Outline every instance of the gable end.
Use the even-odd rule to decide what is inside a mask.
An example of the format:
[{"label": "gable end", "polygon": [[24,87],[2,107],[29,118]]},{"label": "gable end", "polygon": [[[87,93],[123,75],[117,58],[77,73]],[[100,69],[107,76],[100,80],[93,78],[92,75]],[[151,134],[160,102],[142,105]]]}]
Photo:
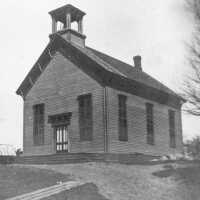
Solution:
[{"label": "gable end", "polygon": [[35,64],[22,83],[18,89],[16,93],[20,95],[25,98],[27,94],[37,80],[38,78],[45,69],[48,64],[52,58],[55,52],[58,51],[69,60],[91,77],[103,86],[108,86],[131,94],[163,104],[171,106],[180,109],[183,101],[184,100],[177,95],[170,94],[166,92],[152,87],[137,81],[122,76],[116,73],[110,71],[104,68],[99,62],[95,62],[95,58],[91,59],[87,54],[87,52],[84,52],[84,48],[80,49],[65,40],[59,35],[55,34],[51,41],[47,46]]}]

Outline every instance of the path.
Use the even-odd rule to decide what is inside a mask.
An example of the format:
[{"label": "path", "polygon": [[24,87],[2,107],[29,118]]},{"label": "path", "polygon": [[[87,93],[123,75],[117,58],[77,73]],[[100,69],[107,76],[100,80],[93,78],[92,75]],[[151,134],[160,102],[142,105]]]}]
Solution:
[{"label": "path", "polygon": [[70,188],[76,187],[82,185],[83,185],[83,183],[76,181],[70,181],[68,182],[62,183],[49,187],[45,188],[29,193],[14,197],[6,199],[4,200],[38,200],[42,199],[46,197],[48,197],[61,192],[67,190],[72,189]]}]

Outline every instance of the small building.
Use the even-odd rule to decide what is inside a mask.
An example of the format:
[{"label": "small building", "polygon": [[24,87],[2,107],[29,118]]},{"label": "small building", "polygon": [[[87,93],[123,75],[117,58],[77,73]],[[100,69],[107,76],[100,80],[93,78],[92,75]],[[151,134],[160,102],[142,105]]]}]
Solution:
[{"label": "small building", "polygon": [[[181,107],[184,102],[182,98],[170,89],[143,71],[140,56],[134,56],[134,65],[132,66],[108,55],[86,46],[85,42],[86,37],[83,33],[83,18],[85,13],[70,4],[49,12],[52,19],[52,32],[50,35],[50,41],[32,68],[19,87],[16,93],[22,97],[24,102],[24,110],[23,151],[25,156],[40,155],[47,155],[59,153],[138,153],[157,155],[180,153],[183,149],[182,138]],[[72,29],[71,23],[77,23],[77,30]]]}]

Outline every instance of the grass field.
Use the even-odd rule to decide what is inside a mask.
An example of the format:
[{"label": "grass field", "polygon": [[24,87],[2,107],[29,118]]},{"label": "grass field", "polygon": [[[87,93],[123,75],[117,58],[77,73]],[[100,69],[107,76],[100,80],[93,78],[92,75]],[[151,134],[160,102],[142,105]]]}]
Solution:
[{"label": "grass field", "polygon": [[[101,195],[110,200],[133,200],[135,199],[144,200],[200,200],[200,163],[190,163],[192,164],[182,162],[181,164],[173,163],[173,164],[149,165],[126,165],[109,163],[94,163],[59,165],[39,166],[37,167],[54,170],[61,173],[66,174],[70,173],[73,178],[82,181],[86,183],[91,182],[97,186]],[[65,200],[64,196],[58,196],[54,199]],[[69,200],[75,200],[72,198],[66,198]]]},{"label": "grass field", "polygon": [[155,165],[128,165],[113,163],[86,163],[57,165],[49,165],[25,166],[21,165],[5,166],[0,166],[0,199],[3,199],[20,194],[25,193],[55,184],[59,181],[78,180],[86,184],[47,198],[43,200],[94,200],[132,200],[136,199],[145,200],[200,200],[200,163],[189,163],[183,162],[181,163],[171,163]]},{"label": "grass field", "polygon": [[70,176],[66,174],[64,175],[60,173],[54,171],[43,169],[42,170],[37,168],[27,167],[14,166],[6,165],[0,165],[0,200],[2,200],[11,197],[30,192],[46,187],[54,185],[59,181],[66,181],[71,180]]}]

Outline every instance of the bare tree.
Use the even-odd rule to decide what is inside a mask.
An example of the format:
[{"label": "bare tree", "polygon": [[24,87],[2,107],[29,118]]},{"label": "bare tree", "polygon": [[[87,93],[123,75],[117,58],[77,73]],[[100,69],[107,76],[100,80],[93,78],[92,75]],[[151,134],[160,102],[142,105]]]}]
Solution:
[{"label": "bare tree", "polygon": [[187,153],[194,157],[199,157],[200,155],[200,136],[198,136],[196,137],[191,140],[186,142],[185,146],[186,146]]},{"label": "bare tree", "polygon": [[185,107],[185,109],[188,113],[196,116],[200,116],[200,0],[186,0],[188,10],[193,14],[195,25],[195,31],[193,35],[193,39],[190,45],[188,45],[190,53],[189,62],[192,70],[190,75],[188,75],[186,80],[184,84],[184,97],[187,101],[187,103]]},{"label": "bare tree", "polygon": [[18,157],[23,154],[23,151],[19,148],[15,151],[16,155],[17,157],[18,155]]}]

